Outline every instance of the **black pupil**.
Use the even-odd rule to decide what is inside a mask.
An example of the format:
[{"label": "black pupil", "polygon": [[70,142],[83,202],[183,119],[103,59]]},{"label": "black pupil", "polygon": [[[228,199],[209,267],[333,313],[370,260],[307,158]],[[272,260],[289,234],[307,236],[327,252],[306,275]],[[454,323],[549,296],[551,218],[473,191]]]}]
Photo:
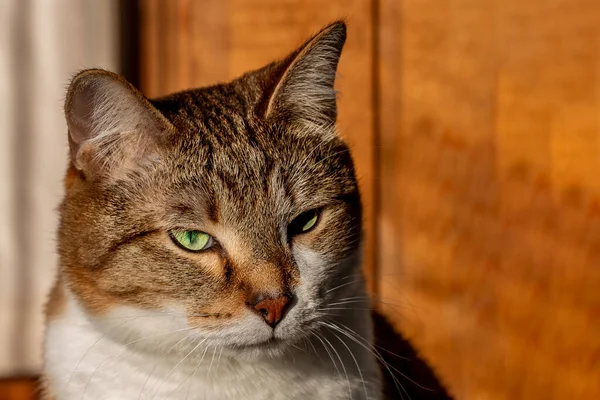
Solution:
[{"label": "black pupil", "polygon": [[318,210],[311,210],[301,214],[293,220],[290,225],[289,230],[290,236],[296,235],[301,233],[305,233],[309,231],[313,228],[316,223],[312,226],[304,230],[304,226],[316,216],[318,216]]}]

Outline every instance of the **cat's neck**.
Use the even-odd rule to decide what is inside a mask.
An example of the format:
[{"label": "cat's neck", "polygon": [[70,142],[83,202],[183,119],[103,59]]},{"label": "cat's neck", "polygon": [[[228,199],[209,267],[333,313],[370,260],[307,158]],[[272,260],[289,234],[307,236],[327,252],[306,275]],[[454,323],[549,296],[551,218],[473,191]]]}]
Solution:
[{"label": "cat's neck", "polygon": [[[330,319],[320,334],[290,349],[282,357],[255,359],[236,356],[235,352],[216,347],[203,347],[201,341],[180,346],[160,347],[161,336],[142,338],[116,338],[110,331],[118,331],[125,323],[123,318],[113,318],[110,326],[100,324],[84,312],[72,295],[67,292],[61,312],[49,319],[45,350],[50,367],[46,370],[48,381],[53,382],[49,392],[59,399],[159,399],[163,398],[186,399],[249,399],[280,398],[283,392],[288,399],[320,398],[327,399],[346,399],[350,397],[354,399],[379,399],[379,374],[371,353],[369,321],[367,307],[356,307]],[[138,324],[165,323],[148,312],[139,312],[135,315],[128,315]]]}]

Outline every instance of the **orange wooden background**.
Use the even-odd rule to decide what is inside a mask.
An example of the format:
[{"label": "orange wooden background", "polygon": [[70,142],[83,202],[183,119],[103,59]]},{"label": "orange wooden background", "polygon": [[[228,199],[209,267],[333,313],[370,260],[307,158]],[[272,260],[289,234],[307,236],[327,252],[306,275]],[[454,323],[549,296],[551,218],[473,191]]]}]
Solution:
[{"label": "orange wooden background", "polygon": [[143,64],[142,89],[150,96],[229,79],[286,54],[322,26],[335,19],[348,16],[349,30],[338,79],[341,132],[353,148],[365,199],[368,236],[366,270],[376,302],[412,340],[458,399],[600,399],[600,179],[595,178],[600,172],[600,0],[220,0],[190,1],[142,0]]},{"label": "orange wooden background", "polygon": [[416,310],[397,321],[437,369],[454,394],[460,399],[600,399],[600,0],[448,0],[381,1],[380,97],[381,177],[381,205],[379,211],[381,296],[409,302]]},{"label": "orange wooden background", "polygon": [[6,379],[0,380],[0,400],[33,400],[38,398],[39,391],[38,388],[38,384],[36,380],[31,378],[17,378],[15,379]]}]

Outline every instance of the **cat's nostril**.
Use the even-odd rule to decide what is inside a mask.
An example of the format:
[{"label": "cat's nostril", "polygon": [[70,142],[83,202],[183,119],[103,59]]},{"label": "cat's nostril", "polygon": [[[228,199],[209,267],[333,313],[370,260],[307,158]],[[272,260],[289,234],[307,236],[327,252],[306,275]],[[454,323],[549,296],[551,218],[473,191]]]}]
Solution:
[{"label": "cat's nostril", "polygon": [[285,295],[274,298],[267,298],[260,296],[256,302],[252,303],[248,303],[249,307],[262,316],[267,324],[274,328],[282,320],[289,305],[292,299],[288,296]]}]

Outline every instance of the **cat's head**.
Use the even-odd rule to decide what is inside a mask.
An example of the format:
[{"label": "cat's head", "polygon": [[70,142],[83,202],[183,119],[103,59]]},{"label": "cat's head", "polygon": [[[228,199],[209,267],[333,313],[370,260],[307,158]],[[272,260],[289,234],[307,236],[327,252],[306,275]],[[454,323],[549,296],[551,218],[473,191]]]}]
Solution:
[{"label": "cat's head", "polygon": [[328,312],[323,309],[341,294],[363,285],[360,281],[361,205],[352,160],[347,147],[335,133],[336,113],[335,75],[346,32],[344,23],[335,23],[327,27],[286,58],[225,84],[178,93],[151,101],[117,75],[101,70],[87,70],[77,75],[70,84],[65,107],[72,161],[66,177],[66,197],[61,208],[60,246],[62,278],[84,309],[95,321],[124,319],[123,329],[131,339],[163,333],[164,344],[182,336],[167,333],[180,331],[207,344],[242,351],[277,350],[304,338]]}]

